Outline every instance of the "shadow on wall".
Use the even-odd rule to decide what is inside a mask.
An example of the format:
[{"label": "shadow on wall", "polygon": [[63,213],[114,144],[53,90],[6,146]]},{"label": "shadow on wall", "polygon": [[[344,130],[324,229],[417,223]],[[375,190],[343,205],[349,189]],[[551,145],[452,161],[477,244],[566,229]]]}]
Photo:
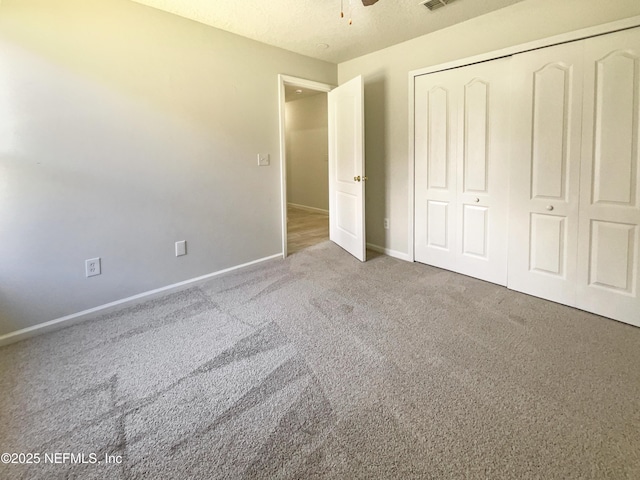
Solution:
[{"label": "shadow on wall", "polygon": [[[268,92],[256,92],[258,83],[253,80],[256,68],[236,61],[242,51],[252,47],[259,50],[262,44],[239,45],[235,36],[192,21],[125,0],[58,0],[54,9],[47,0],[4,0],[1,9],[10,13],[11,21],[0,19],[0,28],[3,37],[72,72],[148,105],[189,122],[192,128],[201,128],[217,119],[215,132],[225,132],[238,126],[247,115],[261,115],[246,104],[237,102],[238,97],[257,96]],[[224,107],[229,114],[212,118],[211,112],[214,107],[219,111]],[[237,65],[235,69],[228,68],[229,64]]]},{"label": "shadow on wall", "polygon": [[[279,149],[277,75],[283,72],[327,83],[336,83],[337,66],[272,47],[126,0],[3,0],[0,9],[0,233],[0,251],[12,253],[0,256],[0,335],[211,273],[281,253],[279,172],[276,166],[258,168],[255,154],[268,153],[276,159]],[[102,257],[102,275],[86,278],[84,260]],[[188,241],[188,254],[177,259],[174,248],[176,240]]]},{"label": "shadow on wall", "polygon": [[[364,78],[365,114],[365,148],[366,174],[368,178],[366,186],[366,228],[367,242],[376,245],[383,247],[387,244],[388,231],[383,228],[384,218],[379,216],[382,212],[387,212],[387,193],[386,171],[387,155],[386,134],[387,126],[384,112],[387,99],[385,75],[381,72],[368,75]],[[373,212],[379,212],[376,217]]]}]

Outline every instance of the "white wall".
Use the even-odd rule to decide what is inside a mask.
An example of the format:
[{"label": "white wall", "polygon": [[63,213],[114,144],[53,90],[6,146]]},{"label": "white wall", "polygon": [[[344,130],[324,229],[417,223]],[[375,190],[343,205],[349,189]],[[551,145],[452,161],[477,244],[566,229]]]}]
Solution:
[{"label": "white wall", "polygon": [[[0,335],[119,299],[281,252],[278,96],[278,73],[336,84],[337,66],[280,50],[125,0],[3,0],[0,11]],[[103,275],[85,279],[84,259],[102,257]],[[174,257],[174,241],[188,241],[188,256]],[[257,153],[271,153],[271,167],[257,167]]]},{"label": "white wall", "polygon": [[[412,186],[408,184],[408,72],[413,70],[504,48],[535,40],[640,14],[640,0],[525,0],[514,5],[437,32],[340,64],[338,68],[339,85],[360,74],[365,78],[365,120],[367,188],[366,213],[368,242],[402,253],[408,253],[408,227],[412,219],[408,218],[408,192]],[[387,216],[390,220],[390,230],[383,230],[383,220]]]},{"label": "white wall", "polygon": [[287,199],[289,203],[312,207],[328,211],[329,206],[328,195],[328,127],[327,96],[325,92],[311,96],[289,101],[285,104],[287,175]]}]

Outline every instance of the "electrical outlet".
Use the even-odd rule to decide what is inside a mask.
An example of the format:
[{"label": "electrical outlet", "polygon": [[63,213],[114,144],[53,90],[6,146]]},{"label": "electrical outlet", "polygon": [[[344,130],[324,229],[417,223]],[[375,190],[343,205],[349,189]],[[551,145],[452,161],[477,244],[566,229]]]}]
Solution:
[{"label": "electrical outlet", "polygon": [[268,154],[258,154],[258,166],[269,166],[270,164],[270,155]]},{"label": "electrical outlet", "polygon": [[384,229],[389,229],[389,220],[388,218],[384,218],[383,225]]},{"label": "electrical outlet", "polygon": [[184,239],[183,241],[179,241],[175,243],[175,252],[176,256],[179,256],[186,255],[186,242]]},{"label": "electrical outlet", "polygon": [[101,274],[101,259],[98,257],[91,259],[87,259],[85,262],[86,277],[96,276]]}]

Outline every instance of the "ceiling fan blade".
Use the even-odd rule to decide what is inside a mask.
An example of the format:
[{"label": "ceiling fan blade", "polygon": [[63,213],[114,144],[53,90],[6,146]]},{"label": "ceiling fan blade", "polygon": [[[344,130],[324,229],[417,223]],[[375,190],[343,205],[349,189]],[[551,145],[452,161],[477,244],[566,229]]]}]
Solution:
[{"label": "ceiling fan blade", "polygon": [[369,6],[374,4],[379,0],[362,0],[363,5],[365,6]]}]

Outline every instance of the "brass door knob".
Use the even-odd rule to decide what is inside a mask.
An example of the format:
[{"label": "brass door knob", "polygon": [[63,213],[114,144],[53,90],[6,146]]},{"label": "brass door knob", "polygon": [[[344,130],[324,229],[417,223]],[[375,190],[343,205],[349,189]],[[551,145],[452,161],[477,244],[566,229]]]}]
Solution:
[{"label": "brass door knob", "polygon": [[364,176],[362,180],[365,181],[367,181],[368,177],[366,176]]},{"label": "brass door knob", "polygon": [[361,181],[361,177],[359,176],[354,176],[354,181],[360,182]]}]

